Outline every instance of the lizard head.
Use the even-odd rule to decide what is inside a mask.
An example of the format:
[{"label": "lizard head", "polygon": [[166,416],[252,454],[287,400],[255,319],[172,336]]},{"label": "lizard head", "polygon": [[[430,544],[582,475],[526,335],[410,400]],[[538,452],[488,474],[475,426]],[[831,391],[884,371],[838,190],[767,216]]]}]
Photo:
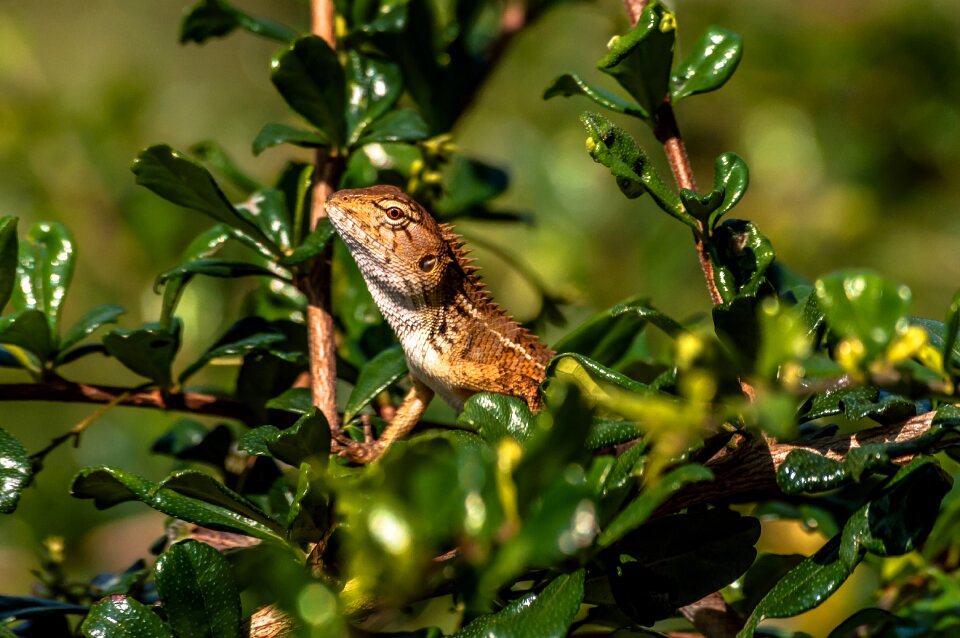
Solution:
[{"label": "lizard head", "polygon": [[394,186],[376,186],[368,188],[340,190],[327,200],[325,208],[334,227],[348,248],[372,290],[378,288],[385,292],[390,291],[405,297],[420,297],[439,285],[448,266],[455,259],[443,237],[442,229],[428,212],[404,192]]}]

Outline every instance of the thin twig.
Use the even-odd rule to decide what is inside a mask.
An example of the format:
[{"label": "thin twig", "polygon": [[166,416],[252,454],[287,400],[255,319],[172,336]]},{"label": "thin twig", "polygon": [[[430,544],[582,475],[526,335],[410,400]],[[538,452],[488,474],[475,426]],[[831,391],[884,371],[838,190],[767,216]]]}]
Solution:
[{"label": "thin twig", "polygon": [[67,432],[55,438],[44,448],[30,456],[36,468],[40,466],[47,455],[66,441],[72,439],[75,441],[75,448],[79,441],[80,435],[94,422],[105,414],[110,410],[120,404],[125,400],[130,397],[132,391],[127,391],[119,394],[113,399],[97,408],[95,411],[83,419]]},{"label": "thin twig", "polygon": [[[298,281],[300,287],[307,297],[308,303],[306,312],[311,380],[311,390],[314,403],[325,416],[333,432],[338,432],[340,428],[339,416],[336,409],[336,346],[330,302],[332,249],[329,245],[326,250],[311,262],[309,272]],[[315,180],[312,193],[310,224],[313,230],[326,216],[324,205],[335,189],[339,179],[340,159],[323,148],[316,153],[314,176]],[[312,0],[312,32],[322,38],[334,49],[336,45],[334,4],[332,0]]]}]

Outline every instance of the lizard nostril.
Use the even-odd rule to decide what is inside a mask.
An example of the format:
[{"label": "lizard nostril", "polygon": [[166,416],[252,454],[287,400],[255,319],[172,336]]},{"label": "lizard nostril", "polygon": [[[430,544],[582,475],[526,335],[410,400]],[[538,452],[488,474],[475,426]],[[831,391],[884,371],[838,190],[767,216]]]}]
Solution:
[{"label": "lizard nostril", "polygon": [[418,264],[420,268],[423,272],[429,272],[435,268],[437,262],[437,258],[435,255],[429,254],[420,259]]}]

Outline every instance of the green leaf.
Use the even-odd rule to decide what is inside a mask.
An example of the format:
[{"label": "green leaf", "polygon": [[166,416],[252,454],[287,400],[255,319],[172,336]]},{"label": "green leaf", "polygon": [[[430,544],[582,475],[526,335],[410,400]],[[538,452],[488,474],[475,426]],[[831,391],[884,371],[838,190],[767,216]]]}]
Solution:
[{"label": "green leaf", "polygon": [[815,288],[818,302],[826,317],[828,325],[841,337],[858,339],[863,346],[867,358],[879,354],[899,331],[906,327],[912,298],[909,288],[884,278],[876,273],[862,270],[849,270],[829,274],[816,281]]},{"label": "green leaf", "polygon": [[407,364],[405,356],[401,347],[398,345],[381,352],[368,362],[360,371],[355,385],[346,403],[343,419],[344,423],[349,423],[359,412],[363,408],[379,394],[407,373]]},{"label": "green leaf", "polygon": [[673,14],[658,1],[654,0],[647,5],[634,28],[625,35],[614,37],[608,45],[609,53],[596,65],[600,70],[614,77],[636,100],[647,113],[654,114],[668,95],[676,29],[676,20]]},{"label": "green leaf", "polygon": [[528,442],[532,434],[533,415],[525,402],[516,397],[482,392],[473,395],[467,399],[462,412],[457,419],[457,424],[479,434],[487,443],[495,444],[505,437],[511,437],[523,446]]},{"label": "green leaf", "polygon": [[350,50],[347,55],[346,78],[347,93],[349,97],[346,114],[347,140],[349,145],[356,144],[373,122],[385,114],[396,103],[403,89],[401,72],[399,66],[388,59],[369,55],[362,55],[355,50]]},{"label": "green leaf", "polygon": [[23,489],[29,484],[33,473],[32,464],[28,455],[20,442],[6,431],[0,428],[0,513],[7,514],[11,513],[15,510]]},{"label": "green leaf", "polygon": [[147,606],[130,597],[122,595],[113,595],[94,604],[79,629],[85,638],[174,638],[174,634],[165,622]]},{"label": "green leaf", "polygon": [[198,359],[187,367],[179,376],[179,381],[182,385],[187,379],[213,360],[226,357],[241,357],[254,352],[269,350],[270,345],[286,340],[286,336],[279,331],[272,328],[268,322],[259,317],[250,316],[242,319],[236,323],[212,346]]},{"label": "green leaf", "polygon": [[688,464],[669,471],[654,483],[646,486],[636,498],[623,508],[601,533],[597,542],[600,547],[608,547],[647,520],[656,508],[663,503],[673,494],[688,484],[713,479],[712,471],[699,464]]},{"label": "green leaf", "polygon": [[173,383],[171,368],[173,360],[180,346],[181,323],[175,319],[170,329],[156,324],[146,324],[141,328],[133,330],[114,329],[104,337],[103,344],[109,354],[114,357],[130,370],[155,382],[163,388],[169,388]]},{"label": "green leaf", "polygon": [[691,95],[713,91],[723,86],[733,74],[739,63],[742,52],[742,37],[738,34],[716,26],[710,26],[691,51],[675,69],[670,80],[670,92],[673,103],[677,103],[682,99]]},{"label": "green leaf", "polygon": [[291,250],[291,221],[284,192],[276,189],[260,189],[252,194],[245,202],[238,204],[236,208],[255,222],[261,231],[269,240],[283,252]]},{"label": "green leaf", "polygon": [[593,380],[597,380],[612,384],[629,391],[645,394],[651,391],[649,386],[628,377],[621,373],[606,367],[591,359],[582,355],[574,353],[565,353],[555,357],[548,366],[547,371],[548,379],[556,374],[557,368],[562,365],[563,359],[573,359],[583,367]]},{"label": "green leaf", "polygon": [[[88,613],[89,605],[71,604],[60,601],[37,597],[0,595],[0,620],[36,618],[46,616],[63,616],[67,614],[75,614],[84,615]],[[5,635],[5,625],[0,623],[0,638],[17,638],[17,635],[9,631]]]},{"label": "green leaf", "polygon": [[188,150],[203,162],[225,177],[241,191],[248,194],[263,188],[262,184],[241,169],[222,146],[214,141],[206,140],[191,145]]},{"label": "green leaf", "polygon": [[744,160],[732,152],[727,152],[720,155],[715,162],[714,185],[714,192],[722,192],[722,203],[709,214],[707,226],[712,230],[723,216],[739,203],[746,191],[749,183],[749,170]]},{"label": "green leaf", "polygon": [[322,132],[306,130],[280,123],[269,123],[264,125],[254,140],[252,147],[253,155],[259,155],[265,150],[274,146],[286,143],[309,148],[315,148],[328,144],[329,140]]},{"label": "green leaf", "polygon": [[626,114],[642,119],[648,119],[650,114],[637,104],[624,99],[600,88],[591,86],[575,74],[565,74],[558,77],[543,93],[543,100],[558,96],[568,97],[574,95],[583,95],[597,104],[615,112]]},{"label": "green leaf", "polygon": [[960,331],[960,290],[953,297],[947,312],[941,350],[945,371],[954,376],[960,375],[960,342],[956,339]]},{"label": "green leaf", "polygon": [[726,586],[742,575],[752,564],[756,556],[754,546],[760,535],[760,524],[756,518],[742,516],[730,510],[713,509],[707,511],[667,516],[648,522],[624,538],[617,546],[616,554],[630,558],[622,558],[610,574],[610,584],[614,597],[621,609],[640,625],[651,625],[656,621],[670,616],[678,609]]},{"label": "green leaf", "polygon": [[248,276],[261,276],[282,279],[282,275],[264,266],[250,262],[217,258],[204,258],[182,264],[159,274],[155,281],[155,288],[158,289],[171,279],[179,279],[186,276],[201,275],[222,278],[236,278]]},{"label": "green leaf", "polygon": [[290,267],[302,264],[319,255],[324,251],[332,238],[336,233],[329,219],[322,219],[311,233],[307,236],[303,243],[281,259],[280,263],[285,266]]},{"label": "green leaf", "polygon": [[240,638],[241,611],[239,594],[229,562],[214,547],[192,540],[172,545],[159,557],[154,569],[157,591],[169,622],[178,637]]},{"label": "green leaf", "polygon": [[238,448],[258,456],[272,456],[290,465],[297,467],[306,461],[318,467],[325,467],[329,455],[331,442],[329,426],[323,414],[316,408],[312,408],[310,412],[302,416],[290,427],[284,430],[280,430],[273,426],[261,426],[243,435],[238,442]]},{"label": "green leaf", "polygon": [[282,96],[291,108],[320,130],[335,146],[342,146],[346,141],[346,78],[336,54],[321,37],[309,35],[298,39],[288,48],[275,57],[272,66],[271,79]]},{"label": "green leaf", "polygon": [[882,635],[876,631],[881,629],[906,629],[909,636],[912,621],[898,616],[887,610],[877,607],[871,607],[858,610],[831,631],[827,638],[847,638],[858,635],[857,630],[864,626],[869,626],[870,635]]},{"label": "green leaf", "polygon": [[176,421],[165,433],[156,439],[150,449],[151,453],[168,455],[178,459],[203,461],[220,467],[226,457],[233,441],[233,436],[229,427],[222,424],[211,429],[197,421],[187,418],[181,418]]},{"label": "green leaf", "polygon": [[46,316],[42,311],[34,309],[28,309],[20,311],[13,315],[0,318],[0,343],[18,346],[34,354],[42,361],[48,361],[55,353],[55,347],[52,341]]},{"label": "green leaf", "polygon": [[621,444],[641,438],[644,434],[643,428],[635,422],[610,419],[594,418],[592,425],[585,444],[588,449],[596,450]]},{"label": "green leaf", "polygon": [[198,211],[236,230],[265,247],[273,254],[280,254],[279,248],[268,239],[255,223],[230,203],[208,171],[192,159],[166,145],[156,145],[143,150],[134,161],[132,168],[138,183],[165,199],[183,207]]},{"label": "green leaf", "polygon": [[588,131],[587,148],[588,152],[595,161],[607,167],[614,176],[621,191],[629,198],[635,198],[648,191],[659,207],[666,212],[692,228],[697,228],[697,221],[683,207],[679,197],[663,183],[656,171],[636,142],[629,134],[606,118],[598,114],[584,112],[581,116],[581,121]]},{"label": "green leaf", "polygon": [[502,168],[478,160],[457,155],[452,160],[444,178],[444,196],[435,203],[434,210],[438,216],[448,219],[478,208],[505,192],[509,185],[509,176]]},{"label": "green leaf", "polygon": [[97,509],[104,509],[120,503],[138,500],[156,510],[173,517],[213,529],[243,534],[270,541],[283,541],[282,527],[271,519],[256,506],[207,475],[196,472],[181,472],[173,474],[159,484],[154,483],[134,474],[108,467],[94,467],[81,470],[74,479],[70,491],[74,497],[94,499]]},{"label": "green leaf", "polygon": [[318,469],[308,463],[303,463],[300,467],[297,488],[289,508],[286,526],[290,540],[294,542],[302,542],[315,543],[323,539],[331,526],[330,513],[331,509],[328,497],[318,489]]},{"label": "green leaf", "polygon": [[0,312],[6,306],[15,288],[18,264],[18,242],[16,233],[18,218],[10,216],[3,216],[0,220]]},{"label": "green leaf", "polygon": [[498,612],[478,617],[461,630],[453,634],[452,638],[524,638],[530,636],[541,638],[559,638],[565,636],[582,602],[584,590],[584,569],[570,574],[564,574],[557,577],[540,592],[527,594],[515,600]]},{"label": "green leaf", "polygon": [[237,28],[242,28],[251,33],[284,43],[292,41],[296,36],[296,32],[285,26],[267,19],[253,16],[238,10],[222,0],[200,0],[186,10],[182,23],[179,40],[182,45],[192,41],[201,44],[213,37],[225,36]]},{"label": "green leaf", "polygon": [[285,411],[301,414],[308,414],[314,407],[312,400],[311,392],[309,388],[291,388],[266,402],[267,408]]},{"label": "green leaf", "polygon": [[[224,224],[217,224],[194,238],[181,256],[181,262],[188,262],[203,258],[208,258],[220,251],[228,240],[235,236],[231,228]],[[183,293],[192,276],[188,274],[182,277],[169,280],[164,289],[161,310],[161,325],[168,325]]]},{"label": "green leaf", "polygon": [[42,222],[34,225],[19,246],[19,287],[14,298],[15,309],[35,309],[44,313],[49,329],[51,344],[55,350],[59,332],[60,312],[73,275],[75,259],[73,238],[64,225],[51,222]]},{"label": "green leaf", "polygon": [[757,295],[765,280],[765,275],[776,256],[771,243],[752,222],[730,219],[716,228],[711,246],[713,250],[710,256],[715,265],[715,280],[722,293],[726,291],[730,298],[724,297],[725,302],[733,301],[733,297],[752,297]]},{"label": "green leaf", "polygon": [[360,137],[353,146],[358,147],[368,144],[394,142],[411,142],[426,139],[429,135],[429,130],[421,115],[412,109],[397,109],[389,112],[372,123]]},{"label": "green leaf", "polygon": [[60,341],[60,347],[61,353],[76,344],[102,326],[106,324],[116,323],[119,317],[126,312],[123,308],[115,304],[104,304],[96,307],[89,311],[82,317],[65,333]]}]

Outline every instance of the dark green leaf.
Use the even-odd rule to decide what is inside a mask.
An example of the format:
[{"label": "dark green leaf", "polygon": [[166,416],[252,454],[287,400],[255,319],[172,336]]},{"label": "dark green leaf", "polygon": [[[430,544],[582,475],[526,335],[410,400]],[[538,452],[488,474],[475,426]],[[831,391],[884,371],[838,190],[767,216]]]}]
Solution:
[{"label": "dark green leaf", "polygon": [[723,86],[730,78],[738,66],[742,52],[742,38],[739,34],[711,25],[691,51],[676,68],[670,80],[670,93],[674,104],[687,96],[713,91]]},{"label": "dark green leaf", "polygon": [[104,337],[103,344],[109,354],[114,357],[130,370],[155,382],[163,388],[169,388],[173,383],[171,365],[180,345],[181,323],[176,319],[170,329],[154,324],[146,324],[142,328],[134,330],[114,329]]},{"label": "dark green leaf", "polygon": [[581,365],[594,380],[598,380],[615,385],[629,391],[639,393],[649,393],[651,389],[647,385],[630,378],[623,374],[606,367],[591,359],[582,355],[574,353],[565,353],[555,357],[548,366],[547,373],[548,378],[552,376],[565,358],[572,358]]},{"label": "dark green leaf", "polygon": [[621,444],[641,438],[645,431],[636,422],[608,419],[595,418],[593,422],[585,444],[588,449],[596,450]]},{"label": "dark green leaf", "polygon": [[181,27],[180,40],[181,45],[190,42],[202,43],[213,37],[223,37],[239,27],[257,35],[284,43],[292,41],[296,36],[296,32],[285,26],[264,18],[255,17],[238,10],[222,0],[199,0],[186,11]]},{"label": "dark green leaf", "polygon": [[283,278],[282,275],[264,266],[249,262],[217,258],[204,258],[185,263],[159,274],[155,282],[155,288],[159,289],[169,280],[182,278],[189,275],[203,275],[221,278],[236,278],[248,276],[260,276],[276,278]]},{"label": "dark green leaf", "polygon": [[348,19],[353,30],[371,34],[378,33],[394,33],[402,31],[406,23],[408,13],[406,8],[410,0],[376,0],[368,2],[350,2],[345,7],[337,9]]},{"label": "dark green leaf", "polygon": [[43,312],[35,309],[28,309],[20,311],[13,315],[0,318],[0,342],[20,347],[34,354],[42,361],[47,361],[55,353],[55,347],[52,341],[48,322]]},{"label": "dark green leaf", "polygon": [[233,437],[229,427],[220,424],[211,430],[206,426],[197,421],[187,418],[181,418],[176,421],[164,434],[157,438],[151,447],[151,452],[168,455],[179,459],[204,461],[218,466],[222,464],[229,450]]},{"label": "dark green leaf", "polygon": [[525,402],[515,397],[489,393],[478,393],[468,398],[461,413],[457,419],[457,424],[479,434],[485,441],[495,444],[505,437],[511,437],[523,446],[530,439],[533,416]]},{"label": "dark green leaf", "polygon": [[648,522],[627,536],[618,544],[616,554],[629,556],[629,560],[621,560],[609,579],[613,593],[621,609],[630,615],[638,624],[649,625],[674,613],[677,608],[696,601],[734,581],[750,567],[757,555],[754,546],[760,535],[759,520],[724,509],[714,509],[708,511],[668,516]]},{"label": "dark green leaf", "polygon": [[509,175],[502,169],[481,161],[456,155],[445,174],[444,190],[446,194],[434,205],[434,210],[439,216],[447,219],[464,214],[468,211],[479,208],[505,191],[509,184]]},{"label": "dark green leaf", "polygon": [[16,233],[18,218],[10,216],[3,216],[0,220],[0,312],[5,307],[13,292],[16,282],[18,263],[18,242]]},{"label": "dark green leaf", "polygon": [[191,540],[173,545],[159,557],[154,569],[157,589],[167,618],[178,637],[239,638],[241,617],[239,592],[229,563],[217,550],[206,544]]},{"label": "dark green leaf", "polygon": [[429,135],[429,129],[419,113],[411,109],[397,109],[389,112],[372,123],[364,132],[353,146],[357,147],[374,143],[399,142],[411,142],[426,139]]},{"label": "dark green leaf", "polygon": [[805,419],[813,419],[836,415],[842,413],[850,419],[855,421],[866,417],[885,424],[897,422],[918,414],[918,407],[916,403],[901,396],[887,392],[871,386],[858,386],[856,387],[840,388],[815,395],[810,408],[804,416]]},{"label": "dark green leaf", "polygon": [[345,118],[346,96],[346,79],[336,54],[321,37],[309,35],[300,38],[275,58],[272,67],[271,80],[290,107],[319,129],[335,146],[342,146],[346,141],[346,123]]},{"label": "dark green leaf", "polygon": [[714,476],[710,470],[700,464],[688,464],[669,471],[654,483],[646,486],[634,500],[624,507],[601,533],[597,542],[602,547],[608,547],[647,520],[654,510],[670,496],[689,483],[712,480]]},{"label": "dark green leaf", "polygon": [[[224,224],[217,224],[193,239],[181,257],[181,262],[188,262],[211,257],[222,249],[227,240],[235,236],[230,227]],[[192,275],[184,275],[183,277],[171,279],[167,283],[164,289],[161,313],[161,324],[168,324],[187,284],[192,279]]]},{"label": "dark green leaf", "polygon": [[19,246],[19,287],[13,301],[17,309],[35,309],[44,313],[48,325],[51,342],[54,348],[59,332],[60,312],[73,275],[75,259],[73,238],[64,225],[51,222],[42,222],[34,225]]},{"label": "dark green leaf", "polygon": [[114,304],[106,304],[95,307],[78,320],[72,327],[67,330],[60,341],[60,350],[63,351],[73,346],[102,326],[109,323],[116,323],[117,319],[126,312],[123,308]]},{"label": "dark green leaf", "polygon": [[329,143],[328,138],[319,131],[302,129],[281,123],[267,123],[260,131],[254,140],[252,147],[253,155],[258,155],[268,148],[281,144],[287,143],[302,147],[315,148]]},{"label": "dark green leaf", "polygon": [[515,600],[498,612],[478,617],[461,630],[454,634],[452,638],[521,638],[529,636],[540,638],[560,638],[567,635],[567,631],[580,607],[584,590],[584,570],[579,570],[571,574],[565,574],[557,577],[539,593],[529,593]]},{"label": "dark green leaf", "polygon": [[195,472],[180,472],[157,484],[136,475],[112,468],[95,467],[82,470],[74,479],[70,492],[76,497],[94,499],[97,509],[104,509],[125,502],[138,500],[167,515],[213,529],[235,532],[266,540],[283,540],[282,529],[253,504],[219,484],[211,477]]},{"label": "dark green leaf", "polygon": [[306,388],[291,388],[266,402],[267,408],[303,414],[309,413],[314,408],[310,389]]},{"label": "dark green leaf", "polygon": [[165,622],[147,606],[130,597],[122,595],[113,595],[94,604],[79,630],[85,638],[173,638],[174,634]]},{"label": "dark green leaf", "polygon": [[960,290],[953,297],[947,312],[941,350],[945,371],[955,376],[960,375],[960,342],[956,339],[960,333]]},{"label": "dark green leaf", "polygon": [[161,197],[186,208],[198,211],[240,232],[268,249],[272,254],[279,254],[279,248],[268,239],[252,220],[248,218],[230,203],[208,171],[198,163],[166,145],[155,145],[141,152],[135,160],[132,167],[137,183],[149,189]]},{"label": "dark green leaf", "polygon": [[225,177],[239,189],[245,193],[250,193],[264,188],[257,180],[247,174],[233,161],[224,148],[217,143],[209,140],[192,144],[189,151]]},{"label": "dark green leaf", "polygon": [[555,79],[553,83],[544,91],[543,98],[548,99],[558,96],[583,95],[597,104],[615,112],[631,115],[643,119],[649,118],[649,113],[637,104],[624,99],[607,91],[590,85],[584,81],[576,74],[565,74]]},{"label": "dark green leaf", "polygon": [[360,370],[356,383],[347,401],[344,411],[343,419],[345,423],[349,423],[359,412],[363,408],[379,394],[407,373],[407,362],[402,348],[398,345],[381,352]]},{"label": "dark green leaf", "polygon": [[909,627],[910,621],[899,617],[887,610],[877,607],[872,607],[858,610],[831,631],[828,638],[847,638],[862,635],[856,631],[862,627],[869,627],[870,635],[881,635],[877,630],[892,628]]},{"label": "dark green leaf", "polygon": [[[753,223],[730,219],[715,229],[713,246],[715,251],[711,256],[717,267],[715,277],[721,279],[717,281],[718,287],[736,296],[745,297],[756,296],[765,280],[765,274],[775,258],[775,253],[769,239],[763,235]],[[733,298],[724,297],[725,301],[729,301]]]},{"label": "dark green leaf", "polygon": [[697,222],[683,207],[679,197],[663,183],[652,164],[648,160],[645,154],[630,135],[603,116],[592,113],[584,113],[580,119],[588,130],[587,150],[595,161],[607,167],[614,176],[621,191],[629,198],[635,198],[648,191],[659,207],[666,212],[692,228],[697,228]]},{"label": "dark green leaf", "polygon": [[262,426],[247,433],[239,439],[238,445],[240,449],[259,456],[272,456],[290,465],[297,467],[306,461],[321,468],[326,464],[330,449],[330,431],[326,419],[318,409],[312,408],[310,412],[302,416],[290,427],[282,431],[272,426]]},{"label": "dark green leaf", "polygon": [[[61,601],[44,598],[0,595],[0,620],[32,618],[46,616],[62,616],[66,614],[74,614],[85,615],[89,610],[88,605],[69,604]],[[17,638],[11,631],[8,635],[12,638]],[[3,634],[0,630],[0,638],[8,638]],[[5,625],[0,625],[1,630]]]},{"label": "dark green leaf", "polygon": [[596,65],[600,70],[614,77],[636,100],[647,113],[654,114],[668,95],[676,29],[675,16],[658,1],[654,0],[647,5],[634,28],[625,35],[613,38],[608,45],[609,53]]},{"label": "dark green leaf", "polygon": [[732,152],[727,152],[720,155],[715,162],[714,187],[713,193],[722,192],[722,203],[710,212],[707,225],[712,230],[719,221],[721,217],[737,205],[746,192],[749,182],[749,170],[744,160]]},{"label": "dark green leaf", "polygon": [[253,352],[269,350],[269,346],[286,340],[286,336],[279,331],[272,328],[266,321],[259,317],[245,317],[232,326],[227,332],[196,361],[183,370],[178,379],[181,384],[204,366],[216,359],[226,357],[241,357]]},{"label": "dark green leaf", "polygon": [[349,145],[355,144],[364,135],[371,124],[386,113],[396,102],[402,91],[402,79],[400,69],[397,65],[388,59],[361,54],[354,49],[348,52],[346,72],[347,90],[349,98],[346,115],[347,141]]},{"label": "dark green leaf", "polygon": [[276,189],[260,189],[254,193],[242,204],[237,205],[237,209],[245,213],[247,218],[252,219],[267,238],[284,253],[291,249],[291,217],[284,192]]},{"label": "dark green leaf", "polygon": [[679,194],[686,211],[696,218],[704,221],[709,218],[710,214],[718,208],[723,203],[723,190],[714,190],[706,194],[702,195],[690,189],[682,188]]},{"label": "dark green leaf", "polygon": [[299,265],[321,254],[326,248],[332,238],[336,233],[329,219],[321,219],[317,226],[307,237],[300,246],[296,247],[293,251],[281,259],[281,264],[289,267]]},{"label": "dark green leaf", "polygon": [[841,271],[818,279],[815,285],[818,302],[826,317],[829,326],[841,337],[857,338],[863,345],[866,357],[877,355],[884,349],[898,331],[906,327],[907,315],[912,299],[910,290],[904,285],[895,283],[869,271]]},{"label": "dark green leaf", "polygon": [[301,464],[297,488],[290,506],[287,519],[287,529],[290,540],[294,542],[302,542],[315,543],[323,539],[330,527],[330,504],[327,496],[318,490],[317,471],[314,466],[306,463]]},{"label": "dark green leaf", "polygon": [[32,464],[25,450],[19,441],[3,429],[0,429],[0,513],[7,514],[11,513],[15,510],[22,491],[29,483],[33,473]]}]

